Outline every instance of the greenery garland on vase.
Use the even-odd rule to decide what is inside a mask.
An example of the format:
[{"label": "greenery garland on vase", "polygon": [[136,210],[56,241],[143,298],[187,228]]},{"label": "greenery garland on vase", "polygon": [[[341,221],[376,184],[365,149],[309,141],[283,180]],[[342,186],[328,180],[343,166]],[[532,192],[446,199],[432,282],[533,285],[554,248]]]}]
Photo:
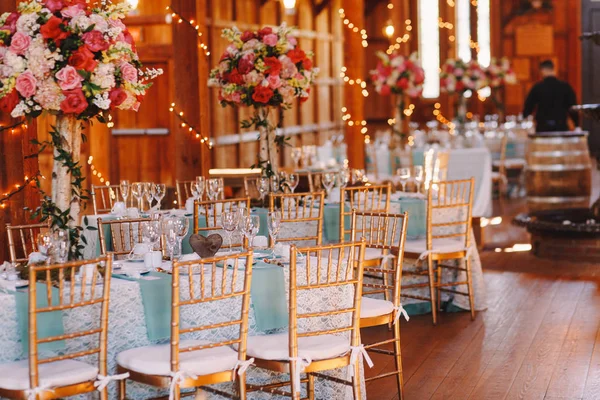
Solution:
[{"label": "greenery garland on vase", "polygon": [[243,107],[254,107],[254,115],[250,120],[242,121],[242,128],[255,127],[259,132],[260,151],[258,157],[258,165],[266,176],[271,176],[277,173],[277,149],[284,144],[286,139],[276,135],[275,128],[269,121],[269,114],[274,108],[288,109],[292,107],[294,100],[298,99],[302,102],[308,100],[311,86],[319,69],[314,67],[311,58],[313,53],[306,53],[298,47],[297,40],[293,35],[294,29],[284,24],[277,28],[265,27],[257,31],[248,31],[242,32],[236,28],[223,30],[222,36],[231,43],[220,58],[218,66],[211,71],[210,83],[219,88],[219,100],[222,106]]},{"label": "greenery garland on vase", "polygon": [[378,52],[377,56],[379,59],[376,69],[370,72],[371,78],[377,93],[383,96],[395,95],[395,123],[393,131],[400,136],[404,135],[402,123],[403,115],[406,106],[405,102],[407,98],[418,98],[422,96],[425,74],[416,53],[411,54],[410,57],[405,57],[395,51],[390,55],[383,52]]},{"label": "greenery garland on vase", "polygon": [[43,193],[42,205],[32,214],[42,221],[49,220],[52,228],[69,230],[71,245],[69,259],[79,258],[81,253],[79,217],[81,201],[86,199],[82,184],[84,180],[80,162],[81,142],[86,139],[82,132],[83,125],[94,118],[103,123],[108,112],[115,109],[137,111],[146,92],[151,86],[149,80],[161,74],[162,70],[143,70],[137,54],[133,38],[122,21],[131,9],[126,2],[114,4],[107,0],[92,8],[85,0],[28,0],[20,3],[16,12],[1,14],[0,19],[0,111],[10,114],[14,118],[24,117],[35,118],[45,113],[56,116],[56,124],[50,131],[51,141],[39,143],[40,151],[47,146],[52,146],[54,154],[51,197]]}]

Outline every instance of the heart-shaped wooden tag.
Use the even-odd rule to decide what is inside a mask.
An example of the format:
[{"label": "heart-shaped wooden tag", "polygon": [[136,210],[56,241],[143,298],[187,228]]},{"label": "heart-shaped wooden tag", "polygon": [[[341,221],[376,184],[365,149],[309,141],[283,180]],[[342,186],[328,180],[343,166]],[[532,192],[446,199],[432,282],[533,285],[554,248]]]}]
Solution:
[{"label": "heart-shaped wooden tag", "polygon": [[223,243],[223,238],[218,234],[212,234],[206,237],[199,234],[194,234],[190,236],[189,243],[194,252],[202,258],[209,258],[214,256],[218,251],[221,247]]}]

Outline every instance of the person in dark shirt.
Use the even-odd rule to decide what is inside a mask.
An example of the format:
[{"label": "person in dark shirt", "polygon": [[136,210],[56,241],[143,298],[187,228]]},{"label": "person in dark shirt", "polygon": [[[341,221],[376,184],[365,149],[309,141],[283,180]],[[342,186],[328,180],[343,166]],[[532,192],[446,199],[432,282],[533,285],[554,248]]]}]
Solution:
[{"label": "person in dark shirt", "polygon": [[540,64],[540,70],[543,80],[534,85],[529,93],[525,102],[523,113],[523,117],[526,118],[535,112],[536,128],[536,132],[563,131],[568,131],[567,118],[570,116],[576,128],[579,129],[579,115],[569,109],[574,105],[577,104],[575,92],[569,84],[556,78],[556,74],[554,63],[548,59]]}]

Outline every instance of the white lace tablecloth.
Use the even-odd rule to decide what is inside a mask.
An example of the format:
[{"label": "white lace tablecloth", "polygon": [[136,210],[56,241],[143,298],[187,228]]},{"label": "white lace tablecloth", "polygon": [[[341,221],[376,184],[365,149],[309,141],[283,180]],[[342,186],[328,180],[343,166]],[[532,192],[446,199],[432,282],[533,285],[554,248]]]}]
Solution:
[{"label": "white lace tablecloth", "polygon": [[[109,373],[116,373],[116,357],[118,353],[128,349],[154,344],[149,341],[146,328],[144,309],[140,287],[137,282],[112,278],[111,284],[108,345]],[[26,358],[22,351],[18,328],[15,298],[12,293],[0,293],[0,364]],[[323,306],[347,307],[353,298],[353,292],[344,286],[334,288],[328,292],[325,302],[321,296],[309,296],[299,297],[298,307],[305,312],[322,311]],[[195,308],[194,312],[186,315],[182,311],[182,322],[187,318],[198,321],[218,322],[225,319],[228,312],[236,312],[236,305],[228,306],[206,303],[200,308]],[[351,388],[325,380],[316,379],[316,397],[320,399],[347,399],[352,397]],[[63,322],[66,333],[88,329],[94,318],[82,309],[63,311]],[[247,374],[247,382],[256,384],[287,380],[289,376],[251,367]],[[159,391],[150,387],[128,381],[127,386],[127,397],[133,399],[149,398],[169,394],[166,390]],[[308,324],[305,329],[331,329],[331,321],[307,319]],[[85,338],[66,341],[67,350],[71,352],[83,349]],[[201,331],[196,338],[216,341],[220,331]],[[250,335],[265,334],[257,331],[254,313],[252,309],[249,314]],[[272,399],[273,396],[257,392],[249,394],[248,399]],[[110,399],[117,399],[117,384],[111,384],[109,394]],[[331,372],[338,377],[347,379],[347,368]],[[286,267],[285,274],[286,292],[289,285],[289,271]],[[97,393],[79,397],[82,398],[96,398]],[[224,384],[219,387],[224,390],[228,390],[231,384]],[[220,397],[207,394],[207,399]],[[364,389],[364,374],[361,381]]]}]

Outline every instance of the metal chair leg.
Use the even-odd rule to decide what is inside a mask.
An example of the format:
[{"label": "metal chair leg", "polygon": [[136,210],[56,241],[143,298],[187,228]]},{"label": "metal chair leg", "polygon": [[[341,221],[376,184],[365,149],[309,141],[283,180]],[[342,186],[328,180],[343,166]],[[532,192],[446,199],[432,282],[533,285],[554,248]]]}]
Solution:
[{"label": "metal chair leg", "polygon": [[403,378],[403,374],[401,354],[400,328],[400,324],[398,321],[394,326],[394,355],[397,374],[397,382],[399,398],[401,400],[403,400],[404,396],[403,387],[404,387]]},{"label": "metal chair leg", "polygon": [[119,381],[119,392],[118,394],[119,400],[125,400],[126,398],[126,379],[123,379]]},{"label": "metal chair leg", "polygon": [[465,260],[467,279],[467,286],[469,301],[470,306],[471,318],[473,321],[475,319],[474,298],[472,283],[471,262],[469,257],[467,256]]},{"label": "metal chair leg", "polygon": [[434,273],[433,268],[433,260],[430,254],[427,259],[428,265],[429,287],[430,287],[431,307],[433,324],[436,325],[437,323],[437,309],[435,281]]},{"label": "metal chair leg", "polygon": [[314,400],[315,398],[315,389],[314,387],[315,379],[314,375],[310,374],[307,374],[308,378],[308,383],[307,387],[308,397],[309,400]]}]

